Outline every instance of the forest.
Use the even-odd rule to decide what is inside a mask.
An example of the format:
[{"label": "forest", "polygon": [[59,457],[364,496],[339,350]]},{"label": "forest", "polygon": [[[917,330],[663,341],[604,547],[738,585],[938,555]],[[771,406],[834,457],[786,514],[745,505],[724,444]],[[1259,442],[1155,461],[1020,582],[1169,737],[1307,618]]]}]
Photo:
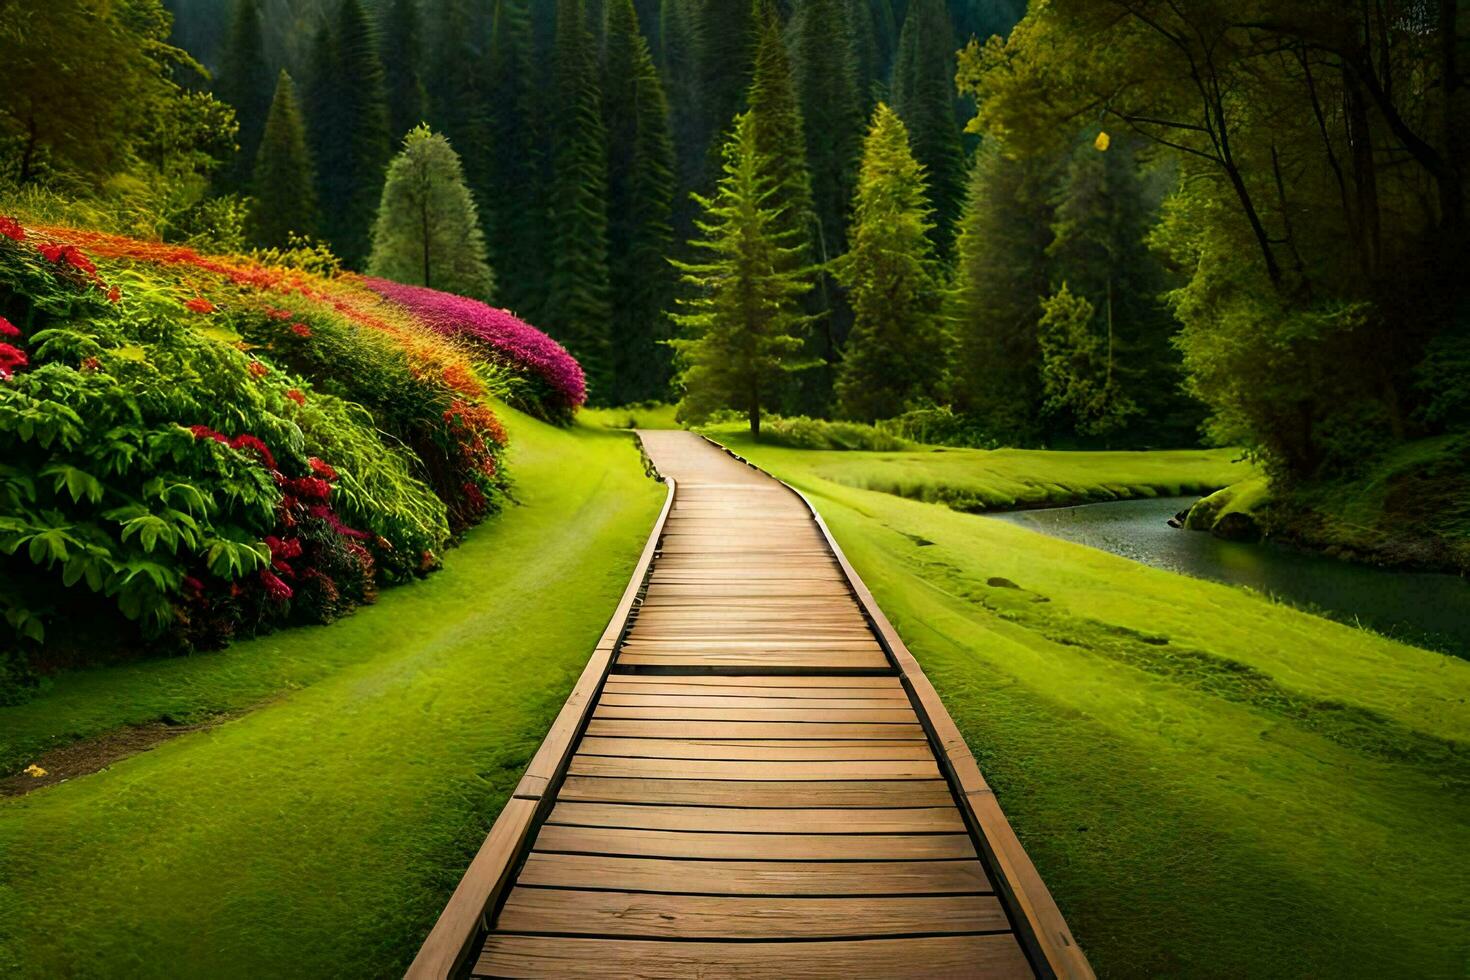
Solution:
[{"label": "forest", "polygon": [[[645,567],[675,496],[643,438],[682,427],[795,488],[910,644],[1101,976],[1455,976],[1465,961],[1463,861],[1470,528],[1470,11],[1450,0],[0,0],[0,797],[0,844],[22,873],[0,872],[0,974],[63,976],[96,959],[102,975],[133,975],[145,938],[215,975],[400,975],[523,775],[628,582]],[[73,897],[96,879],[106,897],[82,908]],[[54,946],[21,939],[65,920]],[[323,882],[368,898],[348,909]],[[136,899],[141,933],[117,911]]]}]

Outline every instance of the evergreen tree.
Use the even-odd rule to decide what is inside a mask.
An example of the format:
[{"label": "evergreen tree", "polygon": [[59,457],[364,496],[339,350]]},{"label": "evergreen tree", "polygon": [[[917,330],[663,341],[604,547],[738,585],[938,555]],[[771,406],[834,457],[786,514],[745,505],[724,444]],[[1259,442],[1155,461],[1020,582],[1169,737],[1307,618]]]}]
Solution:
[{"label": "evergreen tree", "polygon": [[545,324],[583,365],[592,398],[606,404],[611,396],[612,356],[609,329],[611,315],[607,233],[607,156],[595,42],[586,24],[584,0],[558,0],[553,72],[555,102],[563,116],[553,135],[553,261]]},{"label": "evergreen tree", "polygon": [[349,267],[360,267],[368,255],[372,227],[391,150],[382,64],[378,56],[376,33],[359,0],[343,0],[332,27],[319,33],[313,45],[311,89],[308,100],[310,129],[314,139],[324,231],[335,251]]},{"label": "evergreen tree", "polygon": [[547,292],[548,230],[544,149],[536,109],[537,96],[531,24],[526,0],[496,0],[492,16],[488,60],[489,89],[496,94],[488,107],[488,143],[485,161],[486,185],[479,199],[487,234],[491,265],[496,270],[498,302],[535,323],[543,313]]},{"label": "evergreen tree", "polygon": [[609,273],[614,297],[611,326],[614,361],[612,399],[620,405],[665,396],[668,383],[668,347],[660,344],[676,278],[667,261],[672,241],[671,216],[675,159],[669,129],[667,101],[646,40],[640,32],[633,0],[606,0],[604,95],[609,167],[608,206]]},{"label": "evergreen tree", "polygon": [[883,65],[883,53],[881,49],[871,0],[847,0],[848,18],[851,28],[851,32],[855,78],[863,109],[866,114],[877,102],[887,97],[885,92],[887,75]]},{"label": "evergreen tree", "polygon": [[998,439],[1024,443],[1041,437],[1040,354],[1037,337],[1041,298],[1050,292],[1046,251],[1052,239],[1054,164],[1035,158],[1020,160],[1007,155],[995,141],[986,141],[976,155],[955,249],[954,279],[947,309],[956,343],[951,396],[954,406]]},{"label": "evergreen tree", "polygon": [[279,75],[253,172],[253,199],[248,230],[253,243],[260,247],[285,247],[293,234],[309,236],[316,232],[317,209],[313,170],[305,132],[291,77],[283,69]]},{"label": "evergreen tree", "polygon": [[739,111],[750,80],[755,33],[754,8],[751,0],[698,0],[697,48],[702,151],[710,161],[709,172],[712,178],[721,171],[723,139]]},{"label": "evergreen tree", "polygon": [[480,5],[474,0],[442,0],[434,21],[430,58],[425,83],[430,119],[462,153],[471,189],[483,200],[489,181],[485,165],[492,151],[489,138],[491,124],[489,103],[500,95],[489,91],[485,78],[487,62],[477,40],[490,34],[491,22],[483,21]]},{"label": "evergreen tree", "polygon": [[421,76],[422,54],[421,44],[422,36],[420,13],[417,0],[390,0],[384,19],[381,56],[384,67],[389,119],[389,132],[396,140],[426,120],[426,95]]},{"label": "evergreen tree", "polygon": [[1074,295],[1064,281],[1059,291],[1042,302],[1042,315],[1038,324],[1038,340],[1041,356],[1041,385],[1045,401],[1043,408],[1049,414],[1066,418],[1080,435],[1108,435],[1123,427],[1130,416],[1141,410],[1122,390],[1120,373],[1115,369],[1115,350],[1110,325],[1105,339],[1094,326],[1094,306],[1083,297]]},{"label": "evergreen tree", "polygon": [[475,204],[464,180],[460,159],[446,138],[421,125],[406,135],[402,150],[389,167],[374,228],[369,274],[405,283],[420,285],[488,301],[493,290],[493,276],[486,260],[486,249]]},{"label": "evergreen tree", "polygon": [[699,24],[694,7],[698,0],[661,0],[659,63],[670,105],[670,125],[676,153],[676,187],[674,211],[675,240],[685,241],[692,236],[694,209],[690,193],[698,188],[704,172],[706,144],[701,140],[700,89],[698,74]]},{"label": "evergreen tree", "polygon": [[673,317],[685,335],[672,341],[680,370],[677,382],[682,391],[678,417],[697,422],[724,408],[746,412],[753,437],[759,439],[762,410],[775,403],[790,372],[809,366],[800,356],[804,318],[800,311],[800,298],[811,286],[793,271],[793,249],[779,228],[779,214],[769,203],[776,187],[770,174],[771,161],[758,151],[753,114],[739,115],[725,153],[724,174],[712,198],[696,197],[704,215],[698,226],[703,236],[692,244],[709,257],[702,263],[676,263],[695,296],[680,303],[685,311]]},{"label": "evergreen tree", "polygon": [[868,422],[895,416],[915,405],[933,401],[939,394],[942,380],[944,335],[940,325],[939,294],[932,244],[928,236],[931,226],[923,172],[910,150],[907,131],[897,114],[882,102],[877,106],[865,145],[850,237],[852,246],[836,267],[840,281],[849,289],[855,317],[837,382],[840,412],[847,417]]},{"label": "evergreen tree", "polygon": [[814,246],[815,229],[810,175],[807,167],[805,138],[801,107],[797,97],[790,58],[782,33],[781,24],[773,3],[767,0],[758,6],[761,11],[752,82],[747,98],[758,152],[769,163],[772,187],[772,204],[778,213],[778,225],[794,250],[793,258],[796,266],[804,266],[810,259]]},{"label": "evergreen tree", "polygon": [[272,80],[265,60],[259,0],[236,0],[228,43],[224,49],[218,76],[217,95],[236,110],[239,151],[230,165],[221,171],[222,185],[229,189],[242,189],[248,186],[272,100]]},{"label": "evergreen tree", "polygon": [[894,71],[893,106],[910,130],[915,156],[926,171],[936,214],[933,238],[942,251],[947,251],[963,195],[965,162],[961,133],[955,110],[956,95],[953,29],[944,0],[910,0],[900,39]]}]

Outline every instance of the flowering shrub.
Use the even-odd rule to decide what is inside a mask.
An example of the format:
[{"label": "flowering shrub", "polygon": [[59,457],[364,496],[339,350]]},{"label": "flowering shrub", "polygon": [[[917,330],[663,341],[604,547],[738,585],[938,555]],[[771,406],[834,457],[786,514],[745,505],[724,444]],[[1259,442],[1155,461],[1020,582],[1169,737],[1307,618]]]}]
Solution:
[{"label": "flowering shrub", "polygon": [[505,310],[496,309],[478,301],[422,287],[406,285],[368,277],[362,281],[373,290],[417,316],[431,328],[446,335],[470,338],[485,357],[525,377],[532,389],[529,397],[517,399],[526,410],[546,419],[567,421],[586,400],[585,378],[581,366],[559,343]]},{"label": "flowering shrub", "polygon": [[[373,598],[379,585],[431,571],[455,532],[493,513],[505,496],[504,431],[488,404],[485,378],[456,342],[356,280],[88,231],[30,226],[0,215],[0,615],[21,638],[55,647],[77,623],[96,622],[104,605],[137,624],[140,637],[185,648],[204,647],[292,622],[326,622]],[[0,662],[0,702],[13,695],[15,671]]]}]

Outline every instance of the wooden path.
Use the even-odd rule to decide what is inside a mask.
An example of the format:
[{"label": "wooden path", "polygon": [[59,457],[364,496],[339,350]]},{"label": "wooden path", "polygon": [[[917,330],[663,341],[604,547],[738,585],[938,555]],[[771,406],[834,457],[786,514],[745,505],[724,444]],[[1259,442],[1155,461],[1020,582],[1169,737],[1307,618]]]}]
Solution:
[{"label": "wooden path", "polygon": [[688,432],[642,432],[647,453],[671,484],[669,498],[623,602],[557,722],[411,968],[409,977],[482,976],[798,977],[869,976],[1091,977],[1089,967],[933,689],[802,496]]}]

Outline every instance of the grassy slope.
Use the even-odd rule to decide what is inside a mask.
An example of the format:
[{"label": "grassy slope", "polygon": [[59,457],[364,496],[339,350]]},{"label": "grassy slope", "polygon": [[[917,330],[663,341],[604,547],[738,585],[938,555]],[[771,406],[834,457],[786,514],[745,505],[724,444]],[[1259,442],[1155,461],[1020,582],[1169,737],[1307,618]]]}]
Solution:
[{"label": "grassy slope", "polygon": [[[960,510],[977,511],[1072,504],[1117,499],[1206,493],[1252,476],[1250,465],[1235,461],[1237,450],[1181,450],[1142,452],[1066,452],[1013,449],[994,450],[930,449],[901,452],[819,452],[765,447],[773,460],[787,459],[782,453],[799,453],[803,464],[826,481],[925,501],[944,503]],[[719,426],[707,431],[714,437],[736,447],[750,445],[748,437],[733,426]]]},{"label": "grassy slope", "polygon": [[281,699],[212,731],[182,737],[95,775],[0,803],[0,975],[397,976],[412,955],[554,717],[611,613],[663,498],[663,488],[645,479],[627,435],[585,428],[564,433],[507,411],[515,443],[512,465],[523,504],[472,534],[429,581],[385,593],[379,604],[331,627],[286,632],[216,654],[61,677],[51,693],[21,709],[0,709],[0,731],[29,740],[51,731],[86,731],[159,713],[239,706],[286,689]]},{"label": "grassy slope", "polygon": [[[999,522],[829,482],[827,456],[741,445],[738,450],[808,492],[939,690],[1094,964],[1103,976],[1288,977],[1463,976],[1470,952],[1470,873],[1462,856],[1470,851],[1470,664],[1395,643],[1281,607],[1239,590],[1170,574]],[[1021,589],[988,584],[1006,578]]]}]

